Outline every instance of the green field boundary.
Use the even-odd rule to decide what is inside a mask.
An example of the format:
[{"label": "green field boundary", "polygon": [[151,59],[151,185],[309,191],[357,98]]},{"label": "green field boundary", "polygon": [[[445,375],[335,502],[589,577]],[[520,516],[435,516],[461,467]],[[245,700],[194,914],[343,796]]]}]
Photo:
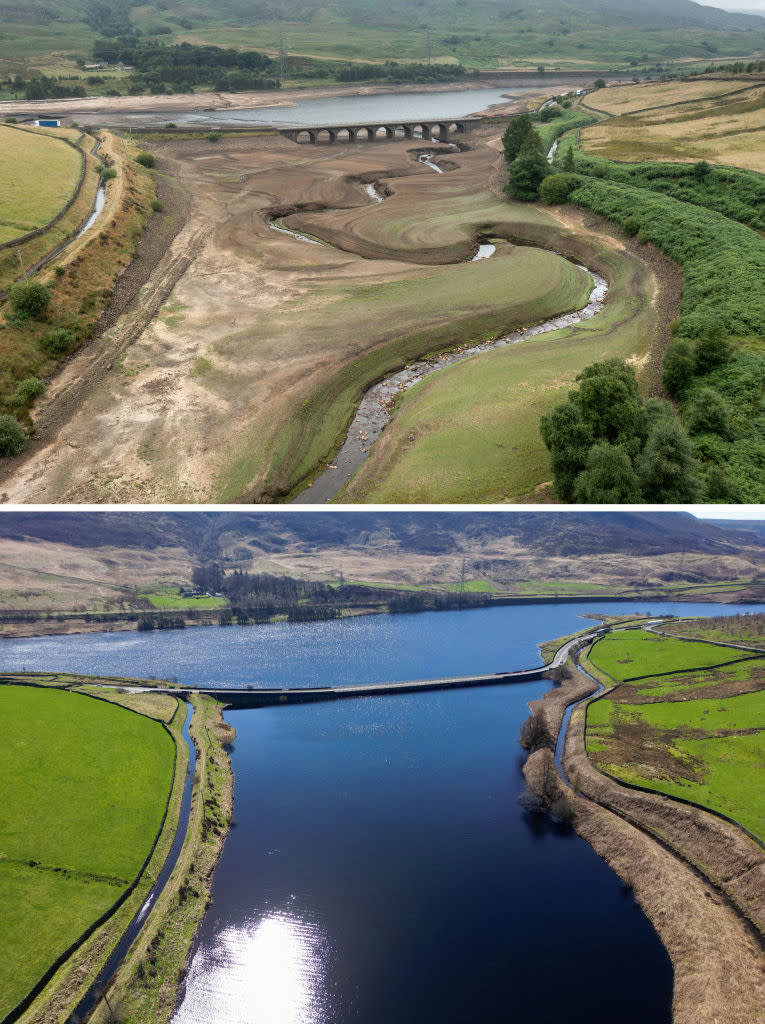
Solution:
[{"label": "green field boundary", "polygon": [[[637,114],[661,110],[693,104],[697,104],[717,99],[723,99],[759,88],[765,79],[765,77],[744,87],[727,92],[697,97],[693,99],[664,104],[658,104],[651,106],[622,112],[617,114],[589,104],[582,98],[579,105],[584,108],[609,119],[623,117],[627,117]],[[688,76],[694,81],[719,81],[711,76]],[[634,88],[637,83],[630,82],[613,85],[609,88]]]},{"label": "green field boundary", "polygon": [[587,702],[584,709],[584,750],[588,760],[593,769],[619,786],[675,801],[706,812],[724,820],[738,828],[756,843],[765,851],[765,842],[741,823],[734,818],[721,811],[713,809],[708,806],[678,795],[664,793],[650,787],[628,782],[615,776],[594,764],[587,751],[587,739],[588,713],[591,706],[607,697],[610,690],[594,697]]},{"label": "green field boundary", "polygon": [[[625,683],[630,683],[642,680],[678,675],[686,673],[706,672],[711,670],[749,661],[762,660],[762,652],[759,652],[759,656],[739,658],[712,665],[697,667],[685,668],[662,672],[655,672],[644,675],[633,677],[626,677],[620,682]],[[703,640],[694,642],[706,643],[709,641]]]},{"label": "green field boundary", "polygon": [[[169,790],[162,819],[148,853],[137,874],[129,885],[112,904],[75,939],[50,965],[43,974],[27,993],[6,1016],[0,1020],[0,1024],[14,1024],[32,1004],[68,959],[116,912],[135,890],[149,864],[164,830],[175,784],[178,750],[176,739],[166,723],[124,705],[118,705],[124,710],[160,724],[172,741],[174,753],[171,784]],[[69,689],[65,687],[55,687],[67,692],[115,706],[111,701],[99,696]],[[177,702],[176,715],[180,704],[180,698],[176,698]]]},{"label": "green field boundary", "polygon": [[[668,639],[674,639],[686,642],[696,643],[701,642],[716,646],[753,652],[765,655],[765,648],[752,646],[745,644],[738,644],[732,641],[724,641],[701,638],[703,639],[673,634],[662,633],[657,629],[650,629],[646,627],[647,631],[653,632]],[[743,658],[738,660],[755,660]]]},{"label": "green field boundary", "polygon": [[[587,699],[584,705],[584,722],[583,743],[584,753],[591,767],[601,775],[619,786],[675,801],[711,814],[726,821],[742,831],[765,851],[765,842],[740,822],[725,813],[684,797],[673,794],[667,794],[650,787],[624,781],[594,764],[589,755],[587,744],[588,712],[591,706],[607,697],[621,684],[606,672],[593,665],[590,658],[592,650],[603,637],[599,637],[591,643],[584,657],[588,663],[594,667],[600,675],[612,680],[615,684],[599,694]],[[706,669],[686,669],[668,673],[659,673],[655,675],[674,675],[684,671],[706,671]],[[737,662],[755,660],[756,658],[737,659]],[[694,642],[708,643],[708,641],[698,641]],[[652,678],[652,676],[647,676],[642,678]]]},{"label": "green field boundary", "polygon": [[[87,160],[83,149],[76,143],[66,138],[60,138],[60,141],[74,149],[79,155],[81,162],[80,176],[71,197],[53,218],[47,223],[27,233],[0,244],[0,252],[15,248],[44,234],[63,218],[77,199],[81,191],[87,169]],[[23,128],[12,125],[3,125],[6,127],[24,132],[28,134],[34,134]],[[84,138],[84,132],[77,141],[79,142]],[[30,269],[27,273],[34,272]]]}]

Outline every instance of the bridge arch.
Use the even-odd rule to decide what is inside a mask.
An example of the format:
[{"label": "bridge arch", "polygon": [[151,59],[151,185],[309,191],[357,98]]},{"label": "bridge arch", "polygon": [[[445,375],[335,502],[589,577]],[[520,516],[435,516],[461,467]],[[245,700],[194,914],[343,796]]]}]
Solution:
[{"label": "bridge arch", "polygon": [[296,132],[295,139],[296,143],[316,143],[316,135],[311,129],[303,129]]},{"label": "bridge arch", "polygon": [[315,134],[315,141],[318,143],[325,142],[328,144],[333,144],[336,140],[336,134],[334,130],[330,128],[319,128]]}]

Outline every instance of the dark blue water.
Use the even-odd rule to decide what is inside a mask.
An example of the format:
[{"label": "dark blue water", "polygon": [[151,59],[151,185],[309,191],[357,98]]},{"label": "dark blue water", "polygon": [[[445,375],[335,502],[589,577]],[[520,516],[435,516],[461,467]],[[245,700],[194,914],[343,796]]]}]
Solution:
[{"label": "dark blue water", "polygon": [[568,1024],[669,1024],[672,969],[653,930],[615,876],[582,840],[526,813],[516,799],[523,786],[516,738],[529,701],[547,688],[539,682],[501,689],[449,692],[229,713],[238,733],[233,760],[236,782],[235,821],[215,877],[212,906],[205,919],[175,1024],[465,1024],[506,1021]]},{"label": "dark blue water", "polygon": [[737,605],[670,603],[638,603],[628,601],[554,605],[530,605],[394,616],[366,616],[313,624],[282,623],[256,626],[204,627],[147,633],[125,632],[0,640],[0,671],[33,670],[72,671],[111,676],[178,678],[182,683],[230,686],[307,686],[346,685],[496,672],[540,665],[539,642],[585,628],[591,620],[581,619],[582,612],[626,613],[651,611],[656,614],[724,614],[762,610],[762,605]]}]

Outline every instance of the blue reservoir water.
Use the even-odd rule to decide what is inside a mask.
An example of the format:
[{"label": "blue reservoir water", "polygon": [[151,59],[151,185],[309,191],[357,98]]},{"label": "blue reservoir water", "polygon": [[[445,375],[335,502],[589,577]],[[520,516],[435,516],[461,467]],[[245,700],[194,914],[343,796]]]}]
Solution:
[{"label": "blue reservoir water", "polygon": [[650,611],[655,614],[722,614],[761,610],[762,606],[673,603],[600,602],[578,604],[505,606],[464,611],[365,616],[313,624],[285,623],[252,626],[204,627],[145,633],[121,632],[0,640],[0,671],[27,670],[75,671],[110,676],[178,678],[181,683],[229,686],[307,686],[346,685],[495,672],[541,665],[538,643],[585,628],[590,620],[580,618],[583,613],[625,613]]},{"label": "blue reservoir water", "polygon": [[[517,799],[523,788],[518,732],[530,701],[549,686],[541,683],[227,712],[238,733],[232,757],[235,776],[235,819],[214,877],[213,900],[200,931],[174,1024],[493,1024],[500,1021],[542,1024],[670,1024],[672,968],[654,930],[612,871],[577,836],[525,811]],[[526,606],[298,625],[190,629],[173,633],[88,635],[0,643],[0,668],[61,668],[97,673],[175,675],[186,682],[317,684],[368,681],[525,667],[539,662],[537,643],[585,626],[581,611],[649,611],[644,604],[602,604]],[[652,604],[652,613],[721,614],[761,610],[759,606]]]},{"label": "blue reservoir water", "polygon": [[235,821],[215,877],[212,906],[204,922],[175,1024],[407,1024],[506,1021],[669,1024],[672,969],[654,931],[611,871],[582,840],[526,813],[516,799],[523,786],[516,738],[529,701],[547,688],[540,682],[516,687],[237,712],[227,715],[238,731],[233,761],[236,779]]}]

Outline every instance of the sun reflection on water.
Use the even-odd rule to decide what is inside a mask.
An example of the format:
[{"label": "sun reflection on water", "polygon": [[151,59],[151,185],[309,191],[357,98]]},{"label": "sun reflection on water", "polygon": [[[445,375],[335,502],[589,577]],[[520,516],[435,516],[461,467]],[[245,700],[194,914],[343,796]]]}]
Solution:
[{"label": "sun reflection on water", "polygon": [[325,980],[328,945],[319,926],[284,912],[247,921],[244,925],[226,927],[216,937],[213,945],[200,947],[194,955],[187,979],[183,1001],[172,1019],[173,1024],[309,1024],[323,1024],[330,1019]]}]

